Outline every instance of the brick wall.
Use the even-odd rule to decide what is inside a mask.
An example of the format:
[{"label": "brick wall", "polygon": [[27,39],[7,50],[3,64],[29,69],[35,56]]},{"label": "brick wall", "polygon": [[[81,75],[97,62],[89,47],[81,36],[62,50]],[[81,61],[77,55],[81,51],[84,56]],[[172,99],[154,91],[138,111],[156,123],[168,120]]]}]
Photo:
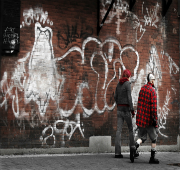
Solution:
[{"label": "brick wall", "polygon": [[[80,0],[76,1],[72,0],[54,0],[50,1],[46,0],[21,0],[20,35],[20,50],[17,55],[5,56],[1,56],[1,63],[0,124],[1,133],[0,138],[1,148],[66,147],[85,147],[89,146],[89,136],[112,136],[112,146],[114,144],[116,129],[116,114],[117,110],[113,97],[116,86],[124,68],[129,69],[133,75],[131,88],[134,108],[136,109],[139,89],[146,83],[146,77],[149,72],[153,72],[156,78],[155,85],[157,89],[158,101],[158,112],[160,129],[160,133],[158,139],[158,145],[172,145],[177,143],[177,137],[179,130],[179,30],[177,11],[177,1],[173,1],[167,12],[165,17],[161,16],[162,8],[161,1],[147,1],[137,0],[131,12],[129,9],[129,1],[116,1],[105,22],[98,36],[97,35],[97,0],[88,1]],[[108,0],[100,1],[99,21],[100,23],[109,6]],[[122,145],[127,146],[129,141],[128,134],[128,129],[125,122],[122,132]],[[134,129],[136,129],[135,118],[133,122]],[[149,144],[151,140],[148,140],[145,145]]]}]

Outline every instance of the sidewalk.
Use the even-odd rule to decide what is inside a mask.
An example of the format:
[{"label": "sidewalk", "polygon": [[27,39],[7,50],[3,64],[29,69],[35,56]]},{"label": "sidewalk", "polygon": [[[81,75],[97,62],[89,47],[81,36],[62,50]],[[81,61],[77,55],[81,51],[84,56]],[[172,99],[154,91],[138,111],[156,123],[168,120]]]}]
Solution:
[{"label": "sidewalk", "polygon": [[149,164],[150,152],[140,152],[140,156],[136,159],[135,159],[134,163],[131,163],[129,157],[129,153],[125,152],[127,153],[123,153],[124,157],[123,159],[114,158],[114,153],[92,154],[56,154],[50,155],[46,154],[42,155],[30,155],[0,156],[0,170],[127,170],[163,170],[167,169],[168,170],[180,169],[180,166],[173,166],[167,164],[175,164],[180,163],[180,152],[158,152],[155,157],[160,160],[160,164],[155,165],[153,164]]}]

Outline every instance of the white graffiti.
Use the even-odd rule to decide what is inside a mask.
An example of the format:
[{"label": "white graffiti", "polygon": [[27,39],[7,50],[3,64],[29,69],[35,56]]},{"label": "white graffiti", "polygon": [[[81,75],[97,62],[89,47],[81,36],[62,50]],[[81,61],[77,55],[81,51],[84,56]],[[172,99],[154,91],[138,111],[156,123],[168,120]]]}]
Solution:
[{"label": "white graffiti", "polygon": [[[146,78],[149,73],[153,73],[156,79],[155,80],[154,84],[156,89],[157,97],[157,105],[159,105],[159,92],[158,90],[160,85],[161,87],[161,81],[160,81],[162,78],[162,73],[161,66],[158,53],[157,54],[157,50],[155,46],[153,44],[150,51],[150,54],[149,61],[146,65]],[[147,81],[147,79],[145,79],[145,84]]]},{"label": "white graffiti", "polygon": [[174,92],[176,96],[176,91],[178,90],[173,87],[170,88],[174,91]]},{"label": "white graffiti", "polygon": [[107,56],[105,52],[104,55],[106,58],[107,60],[108,58],[110,63],[111,62],[113,57],[114,45],[113,43],[109,43],[108,54]]},{"label": "white graffiti", "polygon": [[[122,22],[126,22],[126,18],[127,20],[129,6],[127,2],[126,1],[118,0],[116,1],[118,2],[114,3],[113,8],[113,10],[109,12],[109,19],[104,22],[106,23],[110,23],[115,16],[116,16],[117,20],[116,25],[117,23],[117,27],[116,32],[118,34],[120,34],[120,23]],[[103,19],[106,13],[106,5],[107,5],[111,4],[111,0],[108,0],[104,1],[102,0],[102,3],[103,8],[104,9],[100,10],[102,19]],[[123,18],[120,17],[123,15],[124,12],[126,16]]]},{"label": "white graffiti", "polygon": [[[148,74],[148,72],[152,72],[155,76],[157,80],[162,79],[162,75],[161,66],[158,53],[157,54],[157,50],[155,46],[153,45],[151,48],[150,53],[150,57],[149,62],[147,66],[148,67],[147,69],[147,73],[145,74]],[[156,84],[157,86],[157,83]]]},{"label": "white graffiti", "polygon": [[[131,79],[132,85],[132,94],[133,106],[136,107],[138,100],[138,95],[144,80],[144,76],[151,72],[155,75],[156,78],[155,85],[157,89],[157,95],[159,99],[158,88],[161,84],[162,75],[161,64],[157,50],[155,46],[151,46],[149,61],[146,65],[145,71],[142,69],[138,72],[139,64],[139,54],[133,46],[128,46],[122,47],[118,40],[114,38],[109,38],[102,42],[98,39],[93,37],[89,37],[84,40],[81,47],[77,46],[74,46],[69,49],[62,56],[54,56],[54,52],[52,42],[53,32],[50,27],[42,27],[41,24],[53,25],[53,23],[48,17],[48,12],[43,10],[41,7],[33,8],[23,10],[23,20],[21,27],[30,26],[33,22],[35,25],[35,38],[33,47],[31,52],[28,52],[27,55],[17,61],[16,67],[12,73],[5,72],[0,83],[1,93],[0,98],[1,100],[0,107],[4,106],[6,111],[8,110],[8,104],[11,104],[13,113],[19,126],[23,125],[23,129],[25,129],[25,124],[24,120],[27,120],[32,128],[44,123],[46,123],[46,126],[43,130],[40,139],[42,146],[46,146],[55,147],[58,141],[57,136],[61,136],[61,146],[64,146],[67,137],[70,141],[77,128],[83,138],[84,138],[84,133],[83,122],[81,122],[80,117],[81,113],[75,114],[76,109],[79,105],[83,111],[82,115],[84,118],[89,117],[94,113],[102,114],[115,108],[115,102],[110,105],[108,103],[109,98],[108,89],[113,81],[117,78],[120,78],[122,70],[126,69],[122,56],[129,50],[135,54],[136,58],[132,59],[136,61],[136,67],[131,69],[134,70],[134,75]],[[82,66],[87,64],[85,53],[86,48],[89,42],[94,43],[98,46],[98,51],[94,50],[90,56],[89,63],[91,70],[96,78],[94,96],[90,99],[95,103],[89,109],[85,105],[83,91],[91,89],[91,84],[85,81],[77,83],[74,104],[71,105],[71,109],[63,109],[60,105],[64,97],[63,94],[64,85],[66,81],[65,75],[60,75],[57,70],[58,62],[65,59],[70,54],[74,52],[80,54],[81,62]],[[146,31],[145,27],[150,26],[157,28],[157,24],[159,21],[158,13],[159,9],[159,3],[152,9],[145,8],[147,13],[144,17],[144,19],[140,19],[133,12],[129,11],[129,4],[125,1],[117,0],[109,14],[108,18],[105,23],[108,24],[116,17],[116,25],[117,23],[116,33],[120,35],[120,24],[127,22],[130,18],[132,21],[133,29],[136,29],[136,42],[140,41]],[[170,91],[168,91],[162,108],[160,107],[158,111],[160,134],[165,137],[168,137],[160,130],[166,129],[165,124],[166,125],[167,116],[170,110],[168,107],[170,99]],[[10,43],[13,45],[18,43],[18,37],[14,32],[14,28],[7,28],[4,35],[4,43]],[[179,73],[179,68],[170,56],[169,54],[163,51],[161,54],[162,59],[167,58],[168,60],[169,71],[170,75]],[[58,116],[51,125],[49,124],[47,115],[51,100],[55,105],[55,112]],[[104,72],[99,73],[93,63],[97,56],[99,58],[104,62]],[[111,0],[101,0],[103,8],[104,9],[100,10],[102,19],[107,11],[107,5],[111,5]],[[98,104],[98,91],[100,87],[103,95],[103,108],[100,108]],[[21,107],[27,105],[36,105],[30,108],[30,113]],[[115,47],[119,50],[118,59],[115,55]],[[75,115],[75,121],[68,120],[74,113]],[[111,73],[109,67],[109,62],[111,63],[114,73]],[[108,46],[107,53],[102,50],[105,45]],[[120,67],[118,67],[119,76],[117,74],[117,69],[116,64],[120,63]],[[135,120],[133,118],[133,128],[136,129]],[[144,3],[143,1],[142,10],[142,14],[144,14]],[[48,142],[49,140],[54,140],[51,146]],[[171,87],[175,94],[177,90],[173,87]],[[102,84],[100,81],[102,76],[104,78]],[[138,32],[141,32],[140,36],[138,36]],[[12,99],[12,103],[7,101]],[[58,128],[61,123],[62,128]]]},{"label": "white graffiti", "polygon": [[36,23],[35,26],[35,40],[33,48],[30,56],[29,65],[29,77],[26,84],[25,89],[24,95],[25,97],[25,103],[29,103],[32,99],[34,101],[38,104],[39,108],[40,116],[44,116],[46,112],[46,108],[47,108],[49,104],[49,100],[51,99],[54,101],[58,100],[57,99],[57,95],[59,92],[60,83],[63,82],[63,78],[59,75],[58,75],[54,61],[53,62],[54,57],[54,53],[52,43],[52,30],[48,27],[42,28],[40,24],[41,23]]},{"label": "white graffiti", "polygon": [[[58,120],[54,122],[53,126],[50,125],[43,130],[42,132],[42,136],[40,136],[40,141],[42,142],[42,146],[51,146],[47,144],[47,140],[50,138],[53,138],[53,145],[50,147],[54,147],[57,142],[56,135],[62,134],[61,135],[61,146],[64,146],[65,144],[65,136],[67,136],[69,140],[70,140],[76,129],[79,129],[80,132],[83,138],[84,138],[84,134],[83,133],[84,129],[80,128],[83,127],[83,123],[80,123],[80,113],[76,114],[76,123],[75,121],[63,120]],[[61,129],[57,128],[58,123],[63,125],[63,128]],[[51,132],[50,134],[46,134],[46,133],[50,128]]]},{"label": "white graffiti", "polygon": [[[45,128],[42,132],[42,136],[40,136],[40,141],[42,142],[42,146],[46,145],[45,146],[47,145],[47,140],[51,138],[53,138],[53,145],[50,147],[55,147],[56,141],[55,135],[54,134],[54,130],[52,126],[50,124],[49,126]],[[50,130],[49,129],[51,130],[51,134],[50,135],[46,135],[46,131]]]},{"label": "white graffiti", "polygon": [[[136,42],[139,42],[143,36],[146,30],[147,29],[143,28],[139,21],[139,18],[138,20],[134,22],[134,26],[133,29],[136,29]],[[139,33],[140,31],[141,35],[138,39],[138,32],[137,34],[138,30],[139,28]]]},{"label": "white graffiti", "polygon": [[49,20],[51,19],[48,18],[48,13],[47,11],[43,11],[43,9],[39,7],[37,7],[35,8],[25,9],[23,12],[24,21],[23,21],[21,26],[20,24],[20,28],[21,28],[25,26],[29,26],[33,23],[37,22],[37,21],[41,23],[41,21],[44,25],[46,23],[52,25],[53,25],[53,22]]},{"label": "white graffiti", "polygon": [[[126,68],[123,63],[122,57],[121,57],[123,52],[127,50],[131,50],[136,54],[137,58],[137,63],[135,68],[134,69],[134,75],[131,79],[133,83],[136,80],[137,76],[137,72],[139,65],[139,55],[137,51],[132,47],[131,46],[127,46],[123,48],[121,48],[121,46],[117,40],[113,39],[108,39],[106,40],[102,43],[98,40],[95,38],[90,37],[83,41],[82,50],[78,47],[73,47],[66,52],[62,57],[59,57],[54,60],[58,61],[61,60],[67,56],[70,52],[74,51],[78,51],[82,56],[82,63],[84,63],[84,53],[85,47],[88,42],[93,41],[99,44],[101,50],[99,51],[101,52],[94,52],[91,57],[90,62],[91,67],[94,72],[96,73],[98,78],[96,87],[95,98],[95,105],[93,109],[89,109],[85,108],[82,102],[82,92],[83,88],[89,88],[87,83],[81,83],[79,87],[79,91],[74,105],[72,109],[67,111],[60,109],[61,114],[65,117],[69,117],[73,113],[75,109],[77,104],[80,103],[85,113],[89,116],[95,111],[102,115],[106,109],[111,110],[113,110],[116,104],[114,103],[110,108],[108,105],[106,99],[107,90],[111,82],[115,79],[116,75],[115,67],[115,63],[118,62],[120,63],[124,71]],[[97,90],[99,83],[99,79],[100,75],[99,74],[93,67],[93,60],[96,56],[97,55],[101,56],[104,61],[105,65],[105,78],[104,83],[102,89],[105,89],[104,98],[104,107],[101,111],[98,107],[97,102]],[[101,51],[103,47],[106,43],[114,44],[118,46],[120,51],[120,58],[114,61],[113,65],[114,69],[114,75],[112,79],[106,85],[108,73],[108,63],[102,51]],[[109,58],[110,61],[113,59]]]},{"label": "white graffiti", "polygon": [[[17,65],[17,67],[14,72],[11,78],[9,84],[8,81],[7,72],[4,72],[3,79],[1,81],[1,91],[3,95],[3,101],[0,105],[1,107],[5,105],[5,108],[7,108],[7,99],[10,97],[14,98],[13,99],[12,106],[13,112],[14,110],[14,114],[17,118],[19,116],[19,112],[17,113],[15,112],[14,105],[14,101],[16,97],[16,103],[17,104],[18,104],[18,100],[17,96],[16,96],[17,94],[17,88],[18,90],[23,91],[24,87],[24,82],[26,78],[27,77],[23,74],[25,73],[24,65],[25,64],[21,63]],[[12,93],[13,88],[15,88],[16,89],[15,91],[16,95],[14,95]],[[21,81],[21,77],[25,77],[24,78],[23,82]],[[17,105],[17,110],[19,110],[19,109],[18,105]]]},{"label": "white graffiti", "polygon": [[[149,11],[147,7],[146,10],[147,15],[144,15],[144,19],[139,19],[134,13],[130,12],[129,11],[129,16],[133,21],[133,23],[134,21],[133,26],[134,24],[133,29],[136,29],[136,42],[139,42],[142,38],[144,34],[146,31],[145,27],[144,29],[141,23],[142,22],[144,23],[144,27],[149,26],[153,26],[157,28],[157,27],[156,23],[159,22],[160,18],[159,20],[158,14],[159,8],[159,4],[157,3],[155,7],[153,8],[155,9],[150,9]],[[142,14],[144,13],[143,8],[144,10],[143,5],[144,7],[144,2],[143,1],[142,8]],[[138,29],[141,34],[138,38]]]},{"label": "white graffiti", "polygon": [[[7,94],[11,95],[11,91],[12,89],[13,88],[9,87],[7,80],[7,72],[4,72],[4,74],[1,81],[0,86],[1,84],[1,89],[2,95],[1,96],[1,100],[3,100],[3,102],[0,104],[1,108],[4,104],[5,105],[5,109],[6,111],[8,107],[7,102],[7,98],[8,98]],[[3,99],[4,97],[4,100]]]},{"label": "white graffiti", "polygon": [[[18,97],[17,89],[21,91],[25,90],[24,91],[24,94],[25,104],[29,103],[32,100],[36,102],[39,107],[39,111],[41,116],[44,116],[46,112],[46,109],[49,104],[49,100],[51,99],[57,101],[57,95],[60,95],[58,90],[61,90],[57,87],[61,87],[59,82],[63,83],[64,79],[57,74],[57,72],[54,61],[53,62],[54,54],[52,44],[52,30],[48,27],[42,28],[40,24],[36,22],[35,27],[35,42],[31,53],[28,53],[26,57],[23,59],[18,60],[19,63],[11,79],[10,85],[11,84],[9,91],[10,89],[11,91],[14,86],[16,88],[15,95],[13,95],[13,99],[12,106],[14,114],[17,118],[18,118],[20,114],[19,110]],[[24,64],[27,59],[29,59],[29,68],[28,77],[24,76],[26,72],[24,66]],[[14,107],[16,103],[17,108],[17,112],[16,112]],[[21,84],[21,78],[23,78],[23,82]],[[53,81],[53,86],[52,84]]]},{"label": "white graffiti", "polygon": [[[146,15],[144,15],[144,19],[139,19],[139,17],[129,10],[129,5],[126,1],[118,0],[114,4],[112,10],[109,12],[108,17],[105,22],[107,24],[111,23],[112,19],[116,16],[117,20],[115,23],[117,24],[116,33],[118,35],[121,33],[120,28],[120,24],[123,23],[128,22],[126,21],[131,20],[133,24],[132,28],[136,30],[136,42],[139,42],[142,38],[144,34],[146,31],[145,27],[148,26],[153,26],[157,28],[157,24],[159,21],[160,20],[158,16],[159,6],[158,2],[155,7],[152,9],[150,9],[146,8]],[[104,7],[100,10],[101,16],[102,20],[103,19],[105,15],[107,10],[107,5],[108,7],[111,3],[111,0],[101,0],[102,6]],[[143,8],[144,10],[144,3],[143,1],[142,8],[142,14],[144,13]],[[140,32],[140,36],[138,36],[138,32]],[[143,24],[144,22],[144,26],[143,28],[142,22]]]},{"label": "white graffiti", "polygon": [[15,33],[15,28],[9,27],[7,27],[4,34],[3,35],[3,44],[8,44],[13,50],[15,47],[19,42],[19,38],[18,33]]},{"label": "white graffiti", "polygon": [[[73,114],[77,106],[80,105],[83,110],[83,116],[85,113],[87,117],[91,116],[95,111],[100,114],[104,113],[106,109],[109,110],[113,110],[115,106],[115,101],[110,107],[107,103],[107,92],[108,88],[112,82],[116,77],[115,63],[120,62],[122,70],[127,69],[123,63],[122,54],[129,50],[135,53],[136,57],[138,57],[134,59],[137,61],[134,70],[134,75],[131,79],[133,83],[137,78],[137,72],[139,65],[139,55],[137,51],[131,46],[127,46],[122,48],[119,42],[115,39],[111,38],[107,39],[103,42],[100,42],[97,38],[89,37],[83,41],[82,48],[75,46],[71,48],[63,55],[59,57],[54,58],[54,53],[52,43],[52,38],[53,34],[52,29],[48,27],[42,28],[41,23],[35,22],[35,39],[32,51],[28,53],[24,58],[18,60],[16,68],[9,82],[7,80],[7,74],[5,71],[3,79],[1,82],[1,90],[5,96],[2,96],[3,100],[0,106],[4,106],[9,98],[12,98],[12,109],[14,114],[17,119],[28,119],[28,116],[32,115],[31,121],[28,120],[32,128],[38,124],[33,122],[35,116],[32,109],[31,114],[27,112],[21,108],[19,103],[24,100],[25,105],[33,101],[38,107],[39,116],[38,117],[42,122],[47,119],[46,114],[47,107],[49,106],[49,101],[51,100],[55,102],[57,107],[57,111],[61,119],[58,121],[62,123],[68,124],[68,122],[64,122],[63,118],[67,118]],[[98,44],[100,50],[92,53],[90,60],[90,65],[92,70],[97,77],[96,89],[95,90],[94,107],[90,109],[86,108],[83,103],[83,89],[88,89],[90,85],[86,82],[81,82],[77,87],[77,93],[76,98],[74,104],[70,110],[65,110],[59,107],[59,105],[62,99],[62,95],[61,92],[64,87],[65,78],[57,73],[56,63],[61,60],[65,58],[72,52],[78,52],[80,55],[82,60],[81,64],[86,64],[85,61],[84,51],[86,46],[89,42],[93,42]],[[100,75],[95,69],[93,65],[93,61],[96,57],[100,57],[103,59],[105,68],[104,75],[104,82],[102,85],[102,89],[104,92],[104,108],[100,109],[98,106],[98,98],[97,98]],[[109,72],[108,59],[110,63],[113,59],[113,54],[114,46],[117,46],[119,49],[119,58],[116,58],[113,63],[114,74],[111,80],[107,83],[107,79]],[[54,133],[58,130],[53,127],[49,126],[43,130],[41,139],[42,138],[43,143],[46,143],[46,140],[51,137],[55,139]],[[69,141],[77,127],[80,131],[82,136],[84,136],[82,131],[80,127],[80,118],[77,118],[77,123],[71,121],[69,126],[76,125],[71,131],[69,137]],[[109,45],[108,56],[105,56],[103,52],[103,47],[107,44]],[[48,137],[44,137],[47,130],[52,130],[52,134]],[[23,99],[19,95],[19,91],[25,94]],[[119,67],[119,78],[121,73],[121,69]]]},{"label": "white graffiti", "polygon": [[177,74],[179,72],[179,68],[175,62],[173,60],[169,54],[164,52],[165,51],[161,51],[161,56],[163,60],[165,55],[166,58],[167,56],[168,62],[170,75],[173,74]]},{"label": "white graffiti", "polygon": [[168,107],[170,98],[171,98],[170,95],[170,91],[167,90],[166,100],[165,98],[164,104],[162,108],[160,106],[159,109],[158,117],[159,125],[159,131],[161,132],[159,132],[162,136],[167,137],[169,136],[164,135],[161,131],[161,129],[167,129],[165,128],[166,122],[166,121],[168,113],[170,110]]},{"label": "white graffiti", "polygon": [[177,9],[174,8],[174,12],[176,13],[177,17],[179,17]]},{"label": "white graffiti", "polygon": [[[146,67],[146,73],[147,75],[150,71],[151,72],[157,77],[155,78],[159,80],[154,82],[156,82],[156,85],[159,85],[157,84],[160,79],[162,79],[162,70],[161,72],[162,67],[166,69],[168,68],[170,74],[170,75],[175,74],[177,74],[179,72],[179,68],[175,62],[173,60],[169,54],[164,52],[165,51],[161,51],[160,58],[157,52],[157,50],[155,46],[154,45],[151,47],[150,54],[150,58],[148,63]],[[168,61],[168,62],[165,60],[166,58]],[[161,62],[160,61],[161,58]],[[162,64],[160,63],[162,62]],[[168,67],[167,66],[168,64]]]},{"label": "white graffiti", "polygon": [[141,69],[138,77],[136,82],[135,82],[131,95],[132,93],[132,98],[133,106],[136,107],[137,106],[139,93],[142,86],[144,74],[144,70],[142,69]]},{"label": "white graffiti", "polygon": [[[159,20],[158,13],[157,15],[159,8],[159,4],[157,3],[155,7],[153,8],[155,9],[150,9],[149,11],[147,7],[146,9],[147,15],[144,15],[144,19],[141,19],[142,22],[144,22],[144,26],[149,26],[147,25],[152,26],[153,26],[157,28],[156,22],[157,23]],[[142,5],[143,6],[144,2]],[[143,9],[143,7],[141,8]]]},{"label": "white graffiti", "polygon": [[[59,120],[56,120],[53,125],[49,125],[42,131],[42,135],[40,138],[43,146],[48,144],[47,140],[51,138],[54,141],[52,147],[56,145],[56,135],[61,133],[61,141],[63,147],[65,139],[64,136],[67,136],[70,141],[76,129],[78,128],[83,138],[84,136],[82,128],[83,124],[80,120],[80,114],[76,114],[76,121],[70,121],[67,118],[74,114],[76,108],[79,104],[83,111],[83,117],[89,117],[95,112],[102,114],[107,110],[113,110],[116,104],[114,102],[110,107],[107,101],[107,92],[110,85],[115,79],[116,77],[120,78],[122,70],[126,69],[122,57],[123,53],[129,50],[136,55],[135,61],[137,61],[134,70],[134,75],[131,79],[132,83],[135,83],[132,92],[133,105],[137,106],[138,94],[143,83],[144,75],[145,74],[142,68],[138,76],[137,74],[139,66],[139,53],[131,46],[126,46],[122,48],[118,40],[111,38],[109,38],[102,42],[96,38],[89,37],[84,40],[81,48],[76,46],[71,47],[65,54],[59,57],[54,57],[54,53],[52,43],[52,39],[53,33],[51,28],[47,27],[43,28],[40,23],[36,22],[35,25],[35,39],[33,49],[23,58],[18,60],[17,65],[9,81],[8,80],[8,73],[5,71],[1,83],[1,91],[4,96],[1,96],[2,102],[0,106],[5,106],[6,110],[8,106],[7,103],[8,99],[12,98],[12,109],[15,117],[20,121],[24,119],[28,120],[31,127],[34,127],[40,125],[34,120],[38,118],[42,122],[48,119],[46,116],[46,112],[49,105],[50,100],[54,101],[56,104]],[[89,42],[93,42],[99,46],[98,51],[94,51],[90,57],[90,66],[97,78],[96,86],[95,88],[94,106],[89,109],[84,106],[83,99],[83,90],[86,89],[88,90],[90,85],[86,82],[80,82],[77,87],[77,93],[75,101],[70,110],[66,110],[60,107],[60,103],[63,98],[62,89],[64,88],[64,84],[66,80],[64,76],[58,74],[56,63],[64,59],[72,52],[76,52],[80,54],[81,58],[81,63],[82,65],[86,64],[86,58],[85,53],[86,47]],[[158,54],[155,46],[151,46],[149,61],[146,66],[146,76],[148,72],[153,72],[156,78],[156,82],[155,82],[157,89],[160,84],[159,81],[162,77],[161,65],[160,63]],[[96,57],[101,57],[104,64],[104,81],[101,86],[103,93],[103,98],[104,106],[101,110],[98,106],[98,98],[97,96],[100,83],[100,73],[94,68],[93,62]],[[163,107],[159,109],[160,125],[160,129],[165,128],[166,121],[166,117],[168,114],[168,106],[170,91],[167,94],[165,103]],[[26,105],[32,101],[38,106],[39,115],[32,109],[30,114],[23,108],[22,109],[20,103],[23,99]],[[169,64],[170,74],[175,74],[180,70],[169,55],[165,54],[168,58]],[[114,76],[108,81],[109,70],[108,63],[113,61]],[[114,59],[114,48],[118,46],[119,52],[119,56]],[[119,75],[116,75],[116,69],[115,65],[120,62],[121,68],[118,68]],[[107,44],[109,48],[107,54],[103,52],[103,47]],[[63,124],[63,129],[58,129],[57,124]],[[19,92],[24,93],[24,98],[19,97]],[[31,115],[30,121],[27,118]],[[46,132],[52,131],[49,135]],[[160,131],[161,135],[165,135]]]}]

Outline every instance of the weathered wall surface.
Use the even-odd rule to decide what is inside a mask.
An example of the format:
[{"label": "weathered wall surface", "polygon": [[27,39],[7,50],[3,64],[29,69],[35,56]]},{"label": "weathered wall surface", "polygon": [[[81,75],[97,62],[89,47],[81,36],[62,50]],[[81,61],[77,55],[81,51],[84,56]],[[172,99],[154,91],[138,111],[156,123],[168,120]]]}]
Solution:
[{"label": "weathered wall surface", "polygon": [[[178,1],[173,1],[165,17],[162,17],[161,13],[162,9],[161,0],[153,1],[149,1],[137,0],[132,11],[129,11],[129,1],[116,0],[114,5],[108,16],[104,25],[100,32],[99,36],[97,36],[97,0],[88,1],[80,0],[50,0],[21,0],[20,51],[17,56],[1,56],[0,114],[0,130],[1,128],[0,140],[1,148],[75,147],[89,146],[89,137],[94,136],[112,136],[112,145],[114,145],[115,134],[116,130],[116,107],[113,96],[117,84],[122,72],[125,68],[129,69],[133,73],[132,82],[132,94],[134,106],[136,110],[139,90],[146,82],[146,77],[149,72],[153,72],[156,78],[155,85],[157,89],[158,99],[158,111],[160,130],[158,141],[158,145],[172,145],[177,143],[177,136],[179,132],[179,30],[177,11]],[[102,20],[109,6],[111,1],[107,0],[102,0],[100,3],[100,21]],[[126,124],[124,124],[122,138],[122,145],[128,146],[128,130]],[[136,129],[135,120],[133,118],[134,130]]]}]

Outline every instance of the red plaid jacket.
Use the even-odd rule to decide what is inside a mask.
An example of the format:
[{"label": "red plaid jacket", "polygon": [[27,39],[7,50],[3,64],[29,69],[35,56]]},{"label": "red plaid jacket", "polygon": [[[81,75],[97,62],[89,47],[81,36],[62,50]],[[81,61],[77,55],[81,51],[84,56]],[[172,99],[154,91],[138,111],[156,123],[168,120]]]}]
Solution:
[{"label": "red plaid jacket", "polygon": [[151,83],[149,83],[143,86],[142,87],[139,94],[137,110],[136,120],[136,124],[137,126],[145,128],[146,127],[152,125],[156,127],[158,127],[157,107],[157,96],[154,88],[153,88]]}]

